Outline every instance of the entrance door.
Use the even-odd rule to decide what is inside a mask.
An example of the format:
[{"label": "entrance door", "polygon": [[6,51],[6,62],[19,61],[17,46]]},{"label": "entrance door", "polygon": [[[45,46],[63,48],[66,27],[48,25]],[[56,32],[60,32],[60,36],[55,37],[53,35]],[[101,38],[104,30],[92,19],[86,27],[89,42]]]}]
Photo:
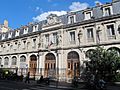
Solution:
[{"label": "entrance door", "polygon": [[56,74],[56,63],[54,54],[50,53],[48,53],[45,57],[45,74],[44,72],[45,77],[48,77],[55,78]]},{"label": "entrance door", "polygon": [[30,74],[30,76],[35,76],[36,72],[37,64],[37,57],[35,55],[31,55],[30,58],[30,63],[29,61],[30,66],[29,70]]},{"label": "entrance door", "polygon": [[68,56],[67,59],[68,57],[67,64],[67,77],[73,79],[71,78],[78,77],[79,77],[80,73],[80,67],[79,56],[77,52],[73,51],[69,53],[68,52]]}]

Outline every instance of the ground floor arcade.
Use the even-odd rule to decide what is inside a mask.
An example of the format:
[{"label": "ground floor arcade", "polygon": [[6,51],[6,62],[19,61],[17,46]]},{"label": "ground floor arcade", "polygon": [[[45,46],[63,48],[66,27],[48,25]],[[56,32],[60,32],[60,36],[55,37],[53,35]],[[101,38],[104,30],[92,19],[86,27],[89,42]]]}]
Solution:
[{"label": "ground floor arcade", "polygon": [[[38,51],[33,53],[29,53],[8,55],[2,55],[0,56],[0,60],[1,68],[7,68],[14,72],[17,72],[20,76],[22,73],[25,77],[28,71],[29,73],[30,71],[30,76],[33,77],[35,77],[37,80],[42,74],[45,77],[49,77],[55,79],[59,79],[61,81],[68,81],[68,82],[72,80],[75,76],[79,77],[83,71],[85,67],[84,61],[89,60],[87,56],[95,47],[91,47],[91,48],[78,49],[60,50],[42,51]],[[107,49],[110,50],[115,50],[119,52],[120,52],[120,51],[119,47],[115,47],[115,46],[112,47],[108,46]]]}]

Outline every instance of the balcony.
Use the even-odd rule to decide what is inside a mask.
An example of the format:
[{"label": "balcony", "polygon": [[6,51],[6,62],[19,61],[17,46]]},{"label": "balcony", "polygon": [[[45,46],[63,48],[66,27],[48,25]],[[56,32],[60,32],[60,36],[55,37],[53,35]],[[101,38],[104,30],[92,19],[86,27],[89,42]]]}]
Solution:
[{"label": "balcony", "polygon": [[88,38],[88,42],[94,42],[94,38]]},{"label": "balcony", "polygon": [[70,41],[70,45],[71,43],[72,45],[77,43],[75,42],[77,41]]},{"label": "balcony", "polygon": [[116,39],[116,35],[109,35],[108,38],[108,40],[111,40]]}]

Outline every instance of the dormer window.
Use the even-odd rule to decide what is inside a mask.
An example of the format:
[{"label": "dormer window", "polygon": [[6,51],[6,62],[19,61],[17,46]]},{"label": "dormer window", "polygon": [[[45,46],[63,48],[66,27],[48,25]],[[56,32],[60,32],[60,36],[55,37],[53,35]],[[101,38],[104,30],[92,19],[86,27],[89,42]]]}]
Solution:
[{"label": "dormer window", "polygon": [[38,25],[34,25],[36,26],[33,26],[33,32],[38,31]]},{"label": "dormer window", "polygon": [[87,11],[89,12],[84,12],[85,18],[85,20],[87,20],[91,19],[93,15],[92,12],[93,11]]},{"label": "dormer window", "polygon": [[24,34],[27,34],[28,32],[28,28],[24,28]]},{"label": "dormer window", "polygon": [[2,35],[2,40],[5,39],[5,34]]},{"label": "dormer window", "polygon": [[72,24],[76,22],[75,15],[71,15],[73,16],[69,16],[68,19],[68,24]]},{"label": "dormer window", "polygon": [[8,35],[8,38],[11,38],[12,37],[12,33],[11,31]]},{"label": "dormer window", "polygon": [[108,16],[113,14],[112,10],[112,6],[108,6],[110,7],[104,7],[103,10],[103,16]]},{"label": "dormer window", "polygon": [[19,36],[19,30],[17,30],[15,36]]}]

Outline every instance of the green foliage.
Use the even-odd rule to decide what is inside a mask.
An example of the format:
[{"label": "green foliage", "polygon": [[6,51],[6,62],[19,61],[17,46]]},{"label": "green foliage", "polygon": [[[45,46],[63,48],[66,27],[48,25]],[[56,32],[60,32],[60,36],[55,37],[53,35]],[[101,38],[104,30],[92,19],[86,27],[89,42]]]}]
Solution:
[{"label": "green foliage", "polygon": [[97,48],[90,53],[89,52],[89,57],[90,61],[86,63],[86,70],[89,71],[97,76],[104,77],[107,81],[111,81],[115,80],[116,75],[116,71],[119,69],[118,66],[120,62],[120,56],[119,56],[117,51],[113,50],[106,50],[100,47],[97,47]]},{"label": "green foliage", "polygon": [[120,73],[117,73],[115,76],[114,82],[115,81],[119,81],[120,83]]}]

